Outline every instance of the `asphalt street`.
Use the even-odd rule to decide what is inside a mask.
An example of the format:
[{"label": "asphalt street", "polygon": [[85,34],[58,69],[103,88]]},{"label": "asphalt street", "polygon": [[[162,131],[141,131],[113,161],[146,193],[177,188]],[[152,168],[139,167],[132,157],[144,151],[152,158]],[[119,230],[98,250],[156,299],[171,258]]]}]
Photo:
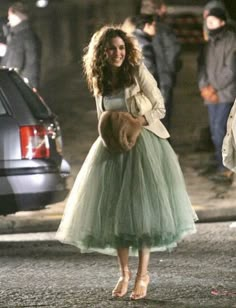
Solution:
[{"label": "asphalt street", "polygon": [[[149,270],[151,279],[147,298],[139,301],[130,301],[129,296],[133,286],[134,278],[131,282],[128,294],[123,298],[118,300],[112,299],[111,292],[119,276],[116,258],[95,253],[81,254],[78,249],[72,246],[61,244],[54,240],[54,233],[38,233],[23,235],[0,235],[0,261],[1,265],[0,278],[0,308],[31,308],[35,307],[58,308],[105,308],[109,307],[116,308],[132,307],[199,308],[232,308],[236,307],[236,247],[235,243],[236,231],[231,222],[226,223],[198,224],[196,234],[186,237],[173,252],[152,253]],[[138,258],[132,257],[129,262],[134,277]]]}]

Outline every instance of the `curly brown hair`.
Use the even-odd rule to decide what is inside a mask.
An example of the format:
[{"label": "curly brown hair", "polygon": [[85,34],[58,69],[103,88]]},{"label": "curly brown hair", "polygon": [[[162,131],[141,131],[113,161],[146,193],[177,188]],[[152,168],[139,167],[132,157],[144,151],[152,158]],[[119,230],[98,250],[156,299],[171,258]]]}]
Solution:
[{"label": "curly brown hair", "polygon": [[126,54],[125,59],[119,71],[118,76],[119,84],[119,88],[130,86],[134,81],[134,70],[137,65],[139,65],[142,58],[142,54],[135,39],[123,31],[117,26],[104,26],[92,36],[91,40],[89,44],[85,50],[85,54],[83,58],[83,65],[84,71],[90,91],[95,95],[99,94],[103,95],[112,91],[111,76],[111,70],[110,66],[106,60],[105,51],[107,46],[114,37],[119,37],[123,40],[125,44]]}]

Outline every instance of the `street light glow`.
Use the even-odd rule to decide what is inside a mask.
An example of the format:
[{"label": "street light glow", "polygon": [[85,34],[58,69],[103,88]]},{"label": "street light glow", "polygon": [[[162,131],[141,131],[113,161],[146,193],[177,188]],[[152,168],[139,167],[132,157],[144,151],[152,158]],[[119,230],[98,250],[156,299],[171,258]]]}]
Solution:
[{"label": "street light glow", "polygon": [[48,0],[37,0],[36,2],[36,6],[40,8],[45,8],[48,4]]}]

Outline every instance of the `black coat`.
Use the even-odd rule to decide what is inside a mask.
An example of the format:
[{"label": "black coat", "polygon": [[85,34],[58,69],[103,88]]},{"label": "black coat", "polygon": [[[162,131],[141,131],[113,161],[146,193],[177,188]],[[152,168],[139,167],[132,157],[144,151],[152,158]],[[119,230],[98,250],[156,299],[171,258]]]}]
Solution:
[{"label": "black coat", "polygon": [[37,88],[39,85],[40,65],[41,51],[41,45],[39,40],[35,33],[31,29],[27,20],[25,20],[16,26],[11,28],[10,34],[7,38],[7,51],[5,55],[1,61],[1,65],[11,68],[17,68],[21,76],[27,78],[29,81],[30,85]]},{"label": "black coat", "polygon": [[176,73],[180,70],[181,60],[180,61],[181,46],[178,41],[176,36],[170,27],[164,23],[160,22],[157,22],[157,33],[154,37],[152,43],[154,48],[158,70],[158,74],[160,79],[160,87],[163,92],[170,88],[174,88],[176,77]]},{"label": "black coat", "polygon": [[8,24],[7,26],[8,21],[6,17],[0,17],[0,43],[4,43],[4,44],[6,43],[6,39],[8,32]]},{"label": "black coat", "polygon": [[152,74],[159,84],[158,71],[157,66],[156,59],[152,43],[152,38],[143,31],[140,29],[136,29],[133,33],[133,34],[137,39],[143,55],[143,59],[144,63],[150,72]]}]

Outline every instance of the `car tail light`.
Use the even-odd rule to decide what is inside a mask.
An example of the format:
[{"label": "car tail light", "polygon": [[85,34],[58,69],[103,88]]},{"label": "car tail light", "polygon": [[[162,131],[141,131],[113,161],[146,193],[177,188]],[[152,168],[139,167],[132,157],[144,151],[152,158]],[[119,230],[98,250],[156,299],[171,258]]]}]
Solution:
[{"label": "car tail light", "polygon": [[50,155],[49,142],[46,128],[44,126],[36,125],[34,126],[24,126],[20,127],[21,146],[22,158],[28,159],[39,158],[48,158]]}]

